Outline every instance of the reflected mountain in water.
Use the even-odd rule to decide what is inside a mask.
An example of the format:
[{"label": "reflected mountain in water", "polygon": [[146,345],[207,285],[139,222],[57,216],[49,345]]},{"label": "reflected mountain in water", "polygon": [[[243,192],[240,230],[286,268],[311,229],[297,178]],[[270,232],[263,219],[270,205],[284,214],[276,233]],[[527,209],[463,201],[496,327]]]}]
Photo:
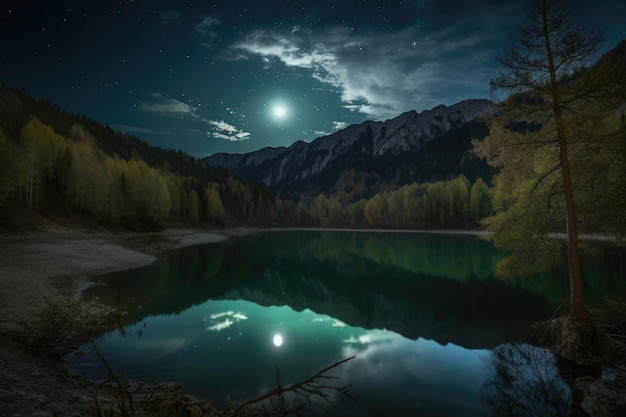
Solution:
[{"label": "reflected mountain in water", "polygon": [[[109,285],[92,287],[88,292],[131,312],[129,319],[133,323],[149,315],[177,313],[211,299],[243,299],[262,305],[287,305],[298,311],[306,309],[333,317],[355,327],[389,329],[411,339],[424,338],[474,348],[491,347],[504,340],[508,334],[528,322],[548,318],[567,295],[567,280],[557,272],[534,278],[503,280],[492,276],[493,267],[504,254],[489,243],[472,236],[453,236],[407,233],[289,231],[263,233],[230,239],[225,242],[189,248],[172,254],[147,267],[100,277]],[[611,282],[599,282],[593,282],[602,295],[612,286]]]}]

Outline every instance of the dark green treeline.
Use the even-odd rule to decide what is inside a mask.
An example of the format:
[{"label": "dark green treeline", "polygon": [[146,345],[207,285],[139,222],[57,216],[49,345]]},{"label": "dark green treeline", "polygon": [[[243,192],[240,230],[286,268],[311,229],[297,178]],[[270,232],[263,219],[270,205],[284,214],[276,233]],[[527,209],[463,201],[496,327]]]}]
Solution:
[{"label": "dark green treeline", "polygon": [[154,167],[139,157],[126,159],[106,153],[99,145],[98,140],[79,124],[71,126],[69,138],[58,134],[36,117],[32,117],[19,131],[17,137],[9,137],[0,129],[0,202],[12,200],[32,209],[45,207],[49,200],[64,199],[69,209],[80,214],[93,216],[103,224],[133,228],[148,225],[157,225],[169,222],[218,225],[248,223],[268,225],[271,217],[271,208],[275,206],[274,196],[260,187],[253,187],[230,176],[212,175],[209,167],[199,175],[185,175],[171,170],[168,166]]},{"label": "dark green treeline", "polygon": [[362,175],[346,172],[341,178],[350,178],[349,187],[339,182],[332,193],[281,200],[263,186],[234,178],[224,170],[209,165],[179,151],[156,148],[130,136],[120,133],[83,116],[70,115],[50,103],[34,99],[23,91],[0,86],[0,207],[10,201],[22,209],[45,210],[52,206],[63,214],[74,213],[95,218],[104,225],[134,229],[154,228],[162,225],[181,224],[208,226],[253,226],[385,228],[464,228],[477,227],[481,218],[491,214],[491,198],[488,185],[481,178],[471,184],[465,176],[445,181],[408,185],[390,184],[379,193],[366,195],[367,184],[358,182]]}]

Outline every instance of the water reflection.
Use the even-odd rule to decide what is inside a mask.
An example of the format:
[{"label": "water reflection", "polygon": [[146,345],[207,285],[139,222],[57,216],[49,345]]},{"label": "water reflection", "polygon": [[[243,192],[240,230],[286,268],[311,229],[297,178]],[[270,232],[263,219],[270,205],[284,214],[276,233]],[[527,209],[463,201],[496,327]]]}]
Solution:
[{"label": "water reflection", "polygon": [[479,415],[484,411],[479,398],[479,386],[477,382],[483,379],[483,359],[488,351],[468,349],[451,344],[443,346],[433,341],[423,339],[409,340],[387,331],[370,331],[357,340],[347,340],[342,350],[344,355],[356,355],[355,359],[340,370],[342,379],[352,382],[358,387],[361,398],[376,398],[376,401],[369,401],[363,409],[359,410],[359,415],[377,416],[384,415],[451,416],[462,415],[466,416]]},{"label": "water reflection", "polygon": [[[145,329],[141,337],[122,337],[116,332],[107,333],[97,341],[100,350],[114,368],[125,371],[129,378],[148,380],[175,380],[183,383],[187,393],[203,397],[210,396],[217,405],[226,405],[226,398],[246,398],[275,388],[274,372],[278,369],[284,386],[307,378],[320,369],[341,359],[355,355],[355,359],[335,370],[333,374],[339,378],[338,384],[354,384],[353,393],[359,405],[334,392],[330,398],[338,407],[330,413],[326,409],[321,415],[347,416],[352,415],[370,416],[383,415],[393,409],[393,416],[428,415],[479,415],[482,409],[477,382],[482,379],[483,358],[489,351],[467,349],[453,344],[443,345],[425,339],[409,340],[392,331],[351,327],[333,318],[317,314],[309,310],[298,312],[286,307],[264,307],[245,301],[208,301],[176,316],[164,315],[147,318],[140,326]],[[89,378],[97,380],[107,374],[87,344],[88,354],[71,358],[72,365]],[[216,325],[232,321],[218,330]],[[315,415],[316,408],[308,410]]]},{"label": "water reflection", "polygon": [[[186,391],[196,396],[213,398],[218,405],[229,397],[242,399],[274,389],[276,368],[280,369],[282,384],[299,381],[332,363],[356,354],[356,358],[335,370],[342,382],[353,384],[362,408],[358,408],[344,398],[333,398],[341,408],[332,415],[360,415],[479,416],[490,410],[496,415],[528,415],[533,405],[552,404],[560,397],[568,405],[567,389],[551,370],[540,379],[533,373],[553,367],[548,353],[526,345],[508,345],[511,333],[533,321],[547,319],[567,296],[567,279],[559,270],[535,279],[495,279],[490,271],[504,254],[478,238],[394,233],[285,232],[260,234],[183,250],[148,267],[101,277],[107,284],[90,288],[87,295],[96,296],[106,303],[130,310],[128,333],[142,336],[121,338],[115,331],[98,338],[98,346],[114,369],[126,371],[131,379],[182,381]],[[596,294],[620,291],[608,258],[590,267],[604,274],[600,280],[588,275]],[[88,377],[96,380],[106,374],[94,354],[71,358],[75,367]],[[548,392],[544,401],[522,400],[525,389],[529,395],[544,387]],[[562,411],[556,404],[548,410]]]},{"label": "water reflection", "polygon": [[567,295],[567,279],[543,279],[540,288],[533,288],[537,280],[515,280],[503,281],[492,276],[493,265],[504,255],[490,244],[476,238],[394,233],[360,233],[284,232],[267,233],[230,240],[226,242],[187,249],[145,268],[114,274],[105,288],[95,287],[89,291],[110,304],[121,304],[121,308],[132,311],[129,321],[136,322],[147,316],[158,314],[174,314],[210,299],[244,299],[263,305],[288,305],[297,310],[309,309],[338,319],[352,326],[393,330],[411,339],[424,338],[471,347],[488,347],[504,341],[509,331],[531,321],[551,315],[555,308]]},{"label": "water reflection", "polygon": [[526,344],[502,344],[491,352],[490,376],[485,380],[483,387],[483,397],[489,406],[488,415],[502,417],[532,417],[586,415],[586,413],[572,413],[570,409],[580,409],[580,401],[572,401],[571,390],[562,378],[557,367],[557,362],[553,352],[548,349],[533,346]]}]

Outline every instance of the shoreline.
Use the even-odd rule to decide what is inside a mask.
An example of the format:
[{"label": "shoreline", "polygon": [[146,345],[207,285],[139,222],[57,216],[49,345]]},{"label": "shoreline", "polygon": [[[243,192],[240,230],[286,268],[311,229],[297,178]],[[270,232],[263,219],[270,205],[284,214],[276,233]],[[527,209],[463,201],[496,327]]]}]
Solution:
[{"label": "shoreline", "polygon": [[80,292],[89,278],[103,273],[135,268],[150,264],[165,252],[185,247],[223,241],[230,237],[253,233],[254,229],[241,228],[218,230],[172,229],[156,233],[133,233],[66,231],[35,232],[24,235],[10,236],[0,235],[0,416],[25,416],[52,417],[58,415],[73,417],[97,415],[96,398],[104,404],[114,405],[116,392],[70,374],[61,360],[43,358],[30,352],[13,337],[13,332],[20,330],[25,323],[41,320],[40,314],[45,310],[49,302],[61,297],[76,298],[81,304]]},{"label": "shoreline", "polygon": [[[52,295],[73,287],[77,292],[90,276],[145,266],[153,262],[165,252],[191,246],[222,241],[231,237],[263,232],[308,231],[370,233],[399,233],[486,236],[490,233],[484,230],[419,229],[317,228],[238,228],[209,230],[180,228],[174,228],[159,232],[144,233],[128,232],[99,232],[57,229],[34,232],[23,235],[0,235],[0,333],[11,327],[11,323],[31,319],[45,307],[45,294]],[[598,234],[583,234],[578,237],[583,241],[608,242],[615,243],[615,237]],[[566,239],[565,233],[548,233],[550,239]]]},{"label": "shoreline", "polygon": [[136,268],[150,264],[163,252],[200,244],[220,242],[231,236],[249,233],[249,229],[238,229],[219,231],[203,231],[180,229],[174,229],[163,232],[155,233],[94,233],[68,232],[36,233],[25,235],[0,237],[0,331],[5,330],[12,323],[29,320],[45,307],[45,296],[52,296],[59,292],[80,288],[87,278],[104,273]]},{"label": "shoreline", "polygon": [[[57,296],[78,296],[90,277],[104,273],[136,268],[150,264],[168,251],[201,244],[221,242],[231,237],[263,232],[304,231],[394,233],[422,233],[448,235],[487,235],[485,230],[402,230],[378,229],[286,228],[233,228],[220,230],[174,229],[151,233],[117,232],[97,232],[73,230],[42,231],[13,236],[0,235],[0,416],[16,416],[36,415],[40,417],[97,415],[94,410],[95,399],[113,405],[116,393],[68,372],[62,361],[41,358],[29,352],[11,336],[11,332],[20,328],[20,324],[34,320],[47,307],[47,302]],[[592,236],[595,241],[608,241],[607,236]],[[555,234],[552,238],[564,238]]]}]

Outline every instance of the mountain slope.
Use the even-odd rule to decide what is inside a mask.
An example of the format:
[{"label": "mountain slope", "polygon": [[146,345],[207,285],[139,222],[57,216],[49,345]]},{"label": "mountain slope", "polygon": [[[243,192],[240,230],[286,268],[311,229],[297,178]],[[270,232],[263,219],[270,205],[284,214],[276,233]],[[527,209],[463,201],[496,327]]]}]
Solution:
[{"label": "mountain slope", "polygon": [[476,118],[490,112],[494,106],[489,100],[466,100],[449,107],[442,105],[420,113],[409,111],[393,119],[382,122],[367,121],[357,125],[352,125],[333,134],[319,138],[310,143],[297,142],[287,148],[265,148],[258,151],[245,154],[217,154],[205,159],[209,164],[227,169],[235,175],[263,183],[278,193],[326,191],[332,187],[342,172],[349,169],[361,171],[376,172],[384,177],[395,176],[395,172],[381,172],[394,165],[398,158],[403,159],[406,155],[418,152],[429,142],[465,125]]},{"label": "mountain slope", "polygon": [[157,228],[166,223],[243,224],[250,222],[268,224],[275,199],[267,189],[259,184],[239,181],[224,169],[212,166],[180,151],[156,147],[129,135],[118,132],[99,122],[81,115],[67,113],[55,104],[35,98],[23,90],[0,84],[0,229],[15,231],[34,229],[47,223],[46,216],[54,218],[54,222],[92,224],[141,230]]}]

